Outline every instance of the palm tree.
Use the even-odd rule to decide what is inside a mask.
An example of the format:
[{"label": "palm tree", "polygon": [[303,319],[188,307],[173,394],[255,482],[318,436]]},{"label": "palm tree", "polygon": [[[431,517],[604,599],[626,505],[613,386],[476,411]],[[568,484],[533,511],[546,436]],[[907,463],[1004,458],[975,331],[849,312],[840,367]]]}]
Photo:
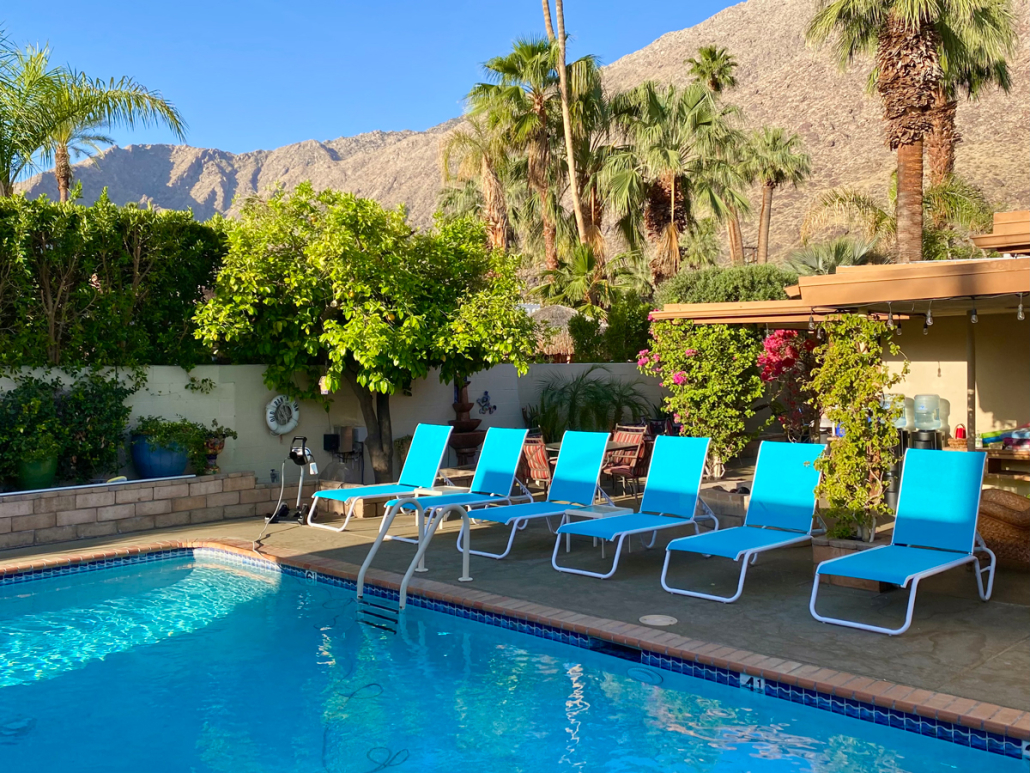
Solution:
[{"label": "palm tree", "polygon": [[[694,83],[704,90],[714,106],[724,94],[737,86],[735,71],[738,65],[735,59],[727,49],[712,45],[699,48],[696,56],[685,60]],[[738,143],[730,143],[721,150],[728,163],[724,170],[726,178],[725,183],[731,186],[742,186],[751,182],[744,164],[746,158],[741,155],[742,145]],[[744,261],[743,241],[739,210],[731,206],[720,219],[726,223],[727,239],[731,261],[735,265],[742,265]]]},{"label": "palm tree", "polygon": [[470,115],[485,117],[487,129],[506,135],[510,150],[525,151],[528,162],[527,176],[529,185],[538,198],[539,213],[542,223],[546,267],[550,270],[558,268],[557,235],[555,221],[548,192],[548,173],[552,128],[550,114],[557,95],[558,76],[556,70],[559,54],[558,47],[543,39],[524,39],[515,41],[512,52],[507,55],[491,59],[483,66],[491,82],[476,84],[468,95]]},{"label": "palm tree", "polygon": [[735,59],[726,49],[712,45],[699,48],[696,57],[689,58],[683,62],[689,66],[689,74],[698,82],[704,85],[710,94],[718,95],[735,87],[737,83],[734,72],[737,66]]},{"label": "palm tree", "polygon": [[777,188],[787,184],[797,187],[811,172],[810,157],[802,149],[800,138],[795,134],[787,135],[783,128],[765,127],[752,137],[750,158],[746,162],[752,175],[762,186],[762,200],[760,212],[757,254],[757,262],[763,264],[768,261],[768,247],[773,195]]},{"label": "palm tree", "polygon": [[[555,13],[557,34],[552,26],[549,0],[542,0],[546,28],[549,41],[557,45],[559,54],[557,66],[559,77],[559,89],[569,180],[577,180],[575,152],[569,94],[568,73],[566,66],[566,37],[565,33],[563,4],[562,0],[555,0]],[[586,244],[588,239],[587,228],[578,185],[571,184],[570,191],[580,244]]]},{"label": "palm tree", "polygon": [[834,38],[837,62],[844,68],[859,55],[875,55],[876,90],[881,99],[888,147],[897,153],[898,193],[896,207],[898,262],[922,260],[923,222],[923,139],[930,132],[937,91],[943,81],[942,52],[947,52],[942,32],[960,30],[978,34],[985,31],[984,14],[998,6],[999,0],[819,0],[818,9],[809,26],[807,34],[810,41],[821,42]]},{"label": "palm tree", "polygon": [[[929,186],[922,197],[926,224],[922,238],[922,248],[926,259],[946,259],[960,257],[975,257],[981,254],[968,240],[969,233],[987,230],[991,225],[994,208],[980,189],[953,175],[940,184]],[[816,232],[828,227],[842,227],[868,241],[875,241],[884,254],[892,255],[896,249],[897,223],[895,219],[897,191],[897,178],[892,176],[885,203],[853,189],[835,189],[823,194],[807,214],[801,230],[802,243],[806,244]]]},{"label": "palm tree", "polygon": [[930,185],[942,185],[954,171],[956,145],[961,139],[955,127],[958,98],[961,92],[970,100],[977,100],[992,86],[1007,92],[1011,89],[1011,79],[1006,56],[1013,53],[1016,39],[1014,18],[1009,0],[997,0],[982,9],[977,17],[977,25],[941,29],[941,54],[942,78],[935,91],[930,130],[926,138],[926,145]]},{"label": "palm tree", "polygon": [[186,126],[179,111],[158,92],[149,90],[130,78],[103,80],[89,78],[81,73],[62,71],[59,78],[60,88],[56,94],[52,111],[61,117],[55,124],[47,140],[45,152],[53,157],[60,201],[67,202],[72,179],[71,157],[88,157],[100,151],[102,146],[114,144],[114,140],[101,132],[115,126],[123,126],[132,130],[137,124],[144,126],[164,123],[180,141],[185,138]]},{"label": "palm tree", "polygon": [[833,274],[842,266],[852,266],[886,262],[885,257],[875,251],[876,242],[848,237],[839,237],[830,241],[807,245],[792,252],[786,263],[787,267],[799,274],[807,276]]},{"label": "palm tree", "polygon": [[648,82],[613,99],[615,122],[626,135],[628,143],[614,149],[606,159],[603,176],[609,203],[621,221],[621,227],[633,247],[634,235],[640,231],[640,220],[653,249],[652,273],[655,284],[677,272],[680,255],[679,237],[694,219],[694,206],[702,201],[714,215],[723,216],[734,201],[727,202],[727,191],[713,172],[719,166],[715,151],[731,132],[722,113],[716,111],[704,91],[695,85],[682,89]]},{"label": "palm tree", "polygon": [[[498,131],[489,129],[483,117],[472,117],[462,126],[449,133],[441,142],[441,165],[445,184],[455,181],[462,184],[471,181],[476,181],[481,199],[481,215],[486,224],[488,240],[491,248],[504,250],[508,248],[509,223],[505,191],[501,176],[508,161],[504,139]],[[451,203],[452,207],[460,200],[456,198]]]},{"label": "palm tree", "polygon": [[45,49],[28,48],[24,51],[13,50],[0,37],[0,197],[12,197],[16,180],[46,158],[37,156],[47,147],[47,141],[60,117],[53,109],[61,89],[61,70],[49,67],[49,52]]},{"label": "palm tree", "polygon": [[573,247],[569,259],[559,261],[558,268],[544,272],[544,277],[547,281],[535,288],[536,292],[549,303],[569,306],[597,319],[605,319],[605,310],[610,306],[617,293],[625,284],[622,266],[599,260],[590,245],[578,244]]}]

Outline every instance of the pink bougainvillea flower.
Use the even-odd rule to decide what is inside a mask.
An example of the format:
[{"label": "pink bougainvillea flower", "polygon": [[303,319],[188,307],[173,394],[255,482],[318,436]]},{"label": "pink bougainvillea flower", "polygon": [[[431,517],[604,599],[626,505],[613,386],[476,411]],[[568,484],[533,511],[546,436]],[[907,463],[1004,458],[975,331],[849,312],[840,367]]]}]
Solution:
[{"label": "pink bougainvillea flower", "polygon": [[649,360],[647,357],[643,357],[639,359],[638,358],[637,363],[638,367],[642,367],[648,364]]},{"label": "pink bougainvillea flower", "polygon": [[654,318],[652,313],[649,313],[647,317],[647,319],[650,323],[650,321],[654,321]]},{"label": "pink bougainvillea flower", "polygon": [[679,385],[684,384],[687,380],[687,374],[683,371],[679,371],[673,375],[672,379],[674,384]]},{"label": "pink bougainvillea flower", "polygon": [[680,422],[681,419],[680,414],[674,414],[673,417],[674,422]]},{"label": "pink bougainvillea flower", "polygon": [[687,357],[692,357],[696,355],[697,354],[697,350],[693,349],[688,349],[683,353]]}]

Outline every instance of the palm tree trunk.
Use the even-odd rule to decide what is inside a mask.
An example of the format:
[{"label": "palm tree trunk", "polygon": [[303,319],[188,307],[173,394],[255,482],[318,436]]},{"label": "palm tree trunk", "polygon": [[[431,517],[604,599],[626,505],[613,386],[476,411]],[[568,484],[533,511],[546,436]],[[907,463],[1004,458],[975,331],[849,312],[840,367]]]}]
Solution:
[{"label": "palm tree trunk", "polygon": [[549,0],[542,0],[542,5],[546,31],[549,41],[554,42],[556,38],[554,29],[552,23]]},{"label": "palm tree trunk", "polygon": [[484,201],[484,212],[487,225],[487,232],[488,242],[491,249],[508,250],[508,227],[507,208],[502,184],[490,164],[485,153],[481,162],[481,182]]},{"label": "palm tree trunk", "polygon": [[730,216],[727,220],[727,229],[728,241],[730,252],[731,263],[738,266],[744,264],[742,236],[738,214],[735,210],[731,210]]},{"label": "palm tree trunk", "polygon": [[768,262],[768,246],[771,217],[772,203],[775,186],[768,183],[763,185],[759,225],[757,253],[757,263],[764,264]]},{"label": "palm tree trunk", "polygon": [[[555,14],[557,29],[557,44],[559,52],[558,72],[560,96],[569,179],[572,184],[569,186],[580,244],[587,244],[587,231],[579,189],[575,182],[577,178],[568,91],[568,81],[566,65],[566,41],[562,0],[556,0]],[[545,18],[550,26],[548,0],[543,0],[545,7]]]},{"label": "palm tree trunk", "polygon": [[899,263],[905,263],[922,260],[923,210],[923,141],[919,139],[911,143],[898,145],[896,218],[897,222],[897,259]]},{"label": "palm tree trunk", "polygon": [[930,117],[931,125],[925,139],[929,168],[929,183],[934,186],[943,184],[954,172],[955,156],[955,145],[962,140],[955,126],[957,101],[948,99],[942,88],[938,87],[935,97],[935,105]]},{"label": "palm tree trunk", "polygon": [[63,203],[68,201],[72,176],[72,171],[68,146],[64,144],[58,144],[55,153],[55,167],[54,172],[57,182],[59,197],[59,201]]}]

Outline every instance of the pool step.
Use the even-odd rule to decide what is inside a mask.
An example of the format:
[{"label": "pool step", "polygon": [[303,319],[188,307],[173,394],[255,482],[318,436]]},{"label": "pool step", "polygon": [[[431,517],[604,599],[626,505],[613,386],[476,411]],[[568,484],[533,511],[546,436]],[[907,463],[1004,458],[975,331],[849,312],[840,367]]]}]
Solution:
[{"label": "pool step", "polygon": [[399,624],[399,602],[377,597],[364,597],[358,600],[358,621],[365,624],[395,633]]}]

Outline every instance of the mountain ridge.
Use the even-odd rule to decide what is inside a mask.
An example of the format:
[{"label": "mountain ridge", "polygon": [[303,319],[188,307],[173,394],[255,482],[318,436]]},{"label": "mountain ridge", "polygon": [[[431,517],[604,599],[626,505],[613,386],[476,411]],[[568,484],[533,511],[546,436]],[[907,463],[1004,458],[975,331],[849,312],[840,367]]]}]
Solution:
[{"label": "mountain ridge", "polygon": [[[814,7],[813,0],[749,0],[729,7],[693,27],[666,33],[644,48],[621,57],[603,68],[605,87],[614,92],[650,79],[683,85],[690,79],[684,61],[702,45],[719,44],[736,57],[738,86],[726,99],[741,107],[750,127],[773,124],[799,134],[812,158],[813,175],[801,188],[776,191],[769,249],[774,260],[796,242],[804,214],[823,191],[843,184],[884,199],[895,159],[884,144],[879,101],[864,92],[869,62],[858,62],[842,73],[832,61],[828,50],[806,46],[803,33]],[[220,150],[179,145],[133,145],[109,149],[93,163],[76,164],[75,175],[83,184],[83,202],[93,202],[106,185],[114,202],[144,201],[163,208],[191,209],[202,220],[217,212],[234,215],[245,197],[264,194],[278,183],[290,188],[307,179],[317,188],[334,187],[379,200],[386,206],[406,205],[413,225],[430,225],[440,186],[439,139],[462,120],[458,117],[427,130],[376,131],[324,141],[306,140],[278,148],[235,154]],[[1030,143],[1026,142],[1030,118],[1030,0],[1014,0],[1020,44],[1011,62],[1013,88],[1010,94],[991,93],[975,104],[960,102],[957,123],[963,138],[957,149],[957,174],[981,187],[995,205],[1030,208]],[[18,186],[30,197],[44,194],[56,199],[56,183],[47,172]],[[758,196],[752,195],[754,211],[745,224],[745,244],[755,244]]]}]

